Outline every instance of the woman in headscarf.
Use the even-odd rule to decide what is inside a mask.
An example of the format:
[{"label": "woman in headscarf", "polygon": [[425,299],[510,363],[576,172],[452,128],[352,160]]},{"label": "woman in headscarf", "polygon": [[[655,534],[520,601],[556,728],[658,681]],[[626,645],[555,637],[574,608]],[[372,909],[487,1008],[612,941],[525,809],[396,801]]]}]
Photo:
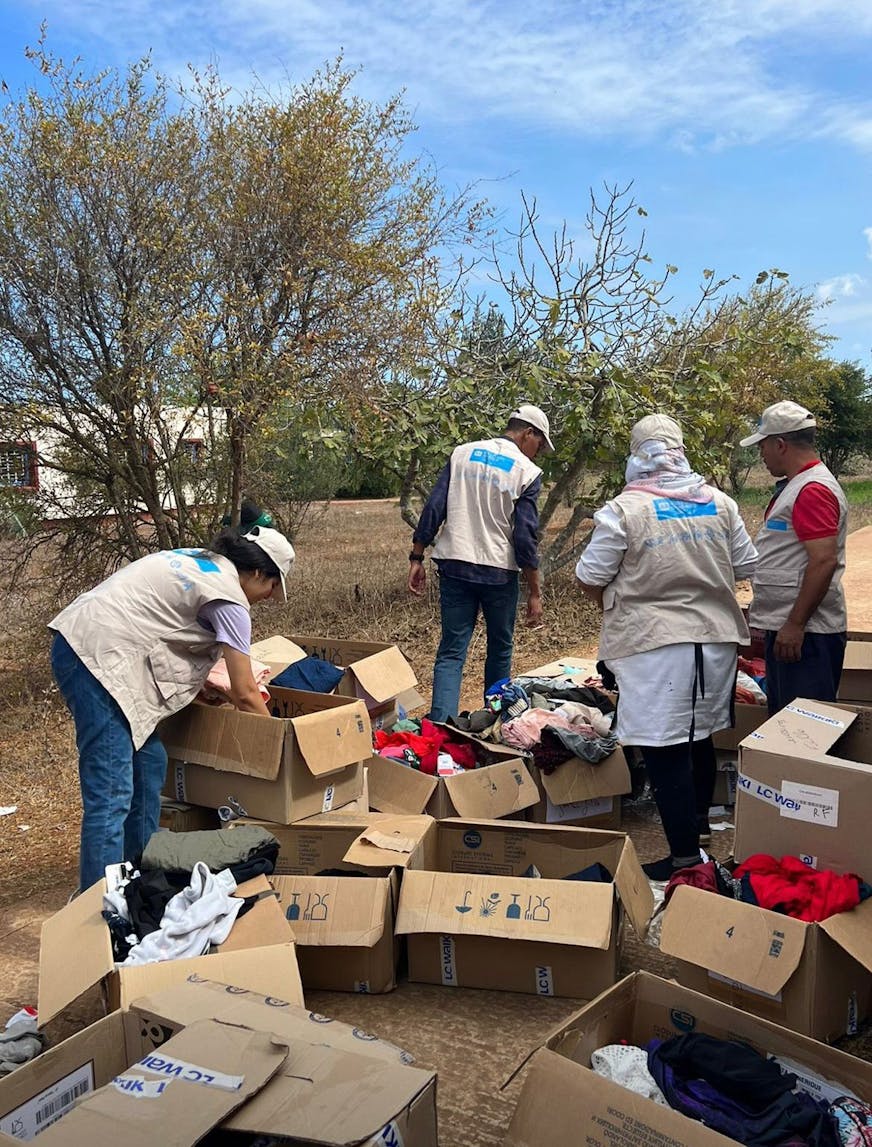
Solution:
[{"label": "woman in headscarf", "polygon": [[650,879],[665,880],[677,869],[699,862],[700,837],[709,838],[708,812],[716,778],[712,733],[731,726],[738,646],[749,641],[748,627],[735,598],[735,582],[753,572],[757,555],[734,501],[693,472],[684,452],[682,429],[672,418],[654,413],[633,426],[624,490],[594,515],[595,530],[575,569],[582,588],[603,610],[599,655],[616,679],[619,695],[617,730],[620,741],[641,749],[670,849],[670,856],[643,866]]}]

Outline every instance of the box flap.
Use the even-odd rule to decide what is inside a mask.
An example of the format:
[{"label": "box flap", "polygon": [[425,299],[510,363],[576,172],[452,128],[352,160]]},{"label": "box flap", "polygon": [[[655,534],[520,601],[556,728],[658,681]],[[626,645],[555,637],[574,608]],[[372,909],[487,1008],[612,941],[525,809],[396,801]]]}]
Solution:
[{"label": "box flap", "polygon": [[122,1075],[84,1099],[60,1121],[45,1129],[41,1136],[45,1144],[87,1143],[91,1147],[115,1147],[120,1141],[129,1147],[151,1147],[156,1143],[179,1146],[195,1143],[263,1088],[288,1058],[288,1047],[270,1034],[205,1019],[182,1030],[158,1050],[147,1054]]},{"label": "box flap", "polygon": [[391,699],[406,690],[413,689],[417,683],[417,679],[411,666],[398,648],[393,645],[381,651],[353,662],[349,668],[364,691],[378,703],[382,703]]},{"label": "box flap", "polygon": [[284,876],[273,878],[282,900],[282,908],[298,944],[309,946],[340,946],[372,948],[385,932],[390,889],[390,877],[364,877]]},{"label": "box flap", "polygon": [[557,659],[545,665],[527,670],[517,676],[550,678],[566,676],[577,679],[581,684],[588,677],[598,678],[600,675],[596,667],[596,658],[581,658],[569,656]]},{"label": "box flap", "polygon": [[644,938],[647,933],[654,907],[654,898],[651,886],[642,869],[632,840],[627,836],[615,874],[614,879],[621,900],[635,931],[640,938]]},{"label": "box flap", "polygon": [[278,1137],[291,1143],[315,1143],[336,1145],[401,1143],[400,1139],[389,1127],[394,1118],[406,1110],[426,1088],[434,1084],[435,1072],[388,1063],[361,1054],[326,1046],[313,1033],[312,1042],[292,1042],[287,1062],[275,1080],[232,1116],[224,1125],[228,1129]]},{"label": "box flap", "polygon": [[350,701],[346,704],[319,712],[290,718],[299,749],[311,773],[316,776],[321,776],[357,762],[366,762],[372,753],[371,729],[367,709],[361,701]]},{"label": "box flap", "polygon": [[337,1021],[325,1021],[325,1017],[303,1006],[302,993],[296,1003],[289,1003],[286,998],[244,990],[229,981],[222,983],[192,976],[188,981],[138,999],[132,1003],[132,1010],[147,1021],[143,1025],[147,1038],[153,1032],[161,1033],[165,1025],[187,1026],[199,1019],[219,1019],[228,1023],[263,1030],[268,1027],[286,1042],[315,1042],[398,1064],[415,1062],[408,1052],[360,1029]]},{"label": "box flap", "polygon": [[444,873],[408,870],[403,877],[396,928],[397,933],[469,934],[538,941],[607,950],[611,939],[615,888],[611,884]]},{"label": "box flap", "polygon": [[872,972],[872,900],[865,900],[855,909],[837,914],[820,923],[819,927],[850,955],[868,970]]},{"label": "box flap", "polygon": [[420,772],[405,765],[374,754],[368,763],[369,800],[371,807],[385,813],[398,814],[422,814],[438,784],[438,778]]},{"label": "box flap", "polygon": [[593,765],[574,757],[559,766],[550,774],[541,774],[543,788],[554,805],[572,804],[605,796],[617,796],[630,792],[632,786],[629,770],[623,750],[619,747],[600,763]]},{"label": "box flap", "polygon": [[524,763],[519,759],[504,761],[442,779],[458,815],[462,817],[491,819],[506,816],[511,813],[520,811],[537,803],[539,796],[537,787]]},{"label": "box flap", "polygon": [[285,918],[278,900],[267,877],[261,875],[238,886],[234,896],[243,898],[261,896],[243,916],[237,918],[226,941],[214,949],[216,953],[247,950],[277,944],[292,944],[295,936]]},{"label": "box flap", "polygon": [[853,641],[847,641],[843,665],[843,671],[872,671],[872,642],[866,641]]},{"label": "box flap", "polygon": [[38,1012],[41,1026],[45,1024],[87,990],[99,982],[114,966],[109,930],[101,915],[105,881],[101,880],[75,898],[67,905],[44,922],[41,929],[39,965]]},{"label": "box flap", "polygon": [[834,744],[856,719],[857,714],[849,710],[806,699],[797,699],[762,724],[740,743],[744,747],[784,752],[805,757],[827,753]]},{"label": "box flap", "polygon": [[415,857],[418,847],[427,835],[435,826],[435,821],[430,816],[419,816],[381,817],[367,828],[350,846],[343,857],[344,862],[370,868],[407,867]]},{"label": "box flap", "polygon": [[214,769],[271,780],[278,776],[287,728],[282,721],[244,712],[228,707],[216,707],[194,702],[160,724],[159,731],[170,759],[179,762],[203,765]]},{"label": "box flap", "polygon": [[305,651],[294,642],[280,635],[274,635],[253,644],[250,649],[250,653],[253,658],[270,666],[271,672],[270,679],[276,676],[289,666],[303,659],[307,656]]},{"label": "box flap", "polygon": [[779,993],[798,967],[802,957],[809,925],[786,916],[706,891],[681,885],[675,890],[664,912],[661,933],[661,951],[770,995]]},{"label": "box flap", "polygon": [[141,996],[182,984],[191,977],[210,977],[235,986],[236,990],[247,990],[295,1004],[303,1004],[303,993],[294,944],[290,942],[237,951],[216,950],[205,956],[127,967],[119,971],[118,1005],[125,1008]]}]

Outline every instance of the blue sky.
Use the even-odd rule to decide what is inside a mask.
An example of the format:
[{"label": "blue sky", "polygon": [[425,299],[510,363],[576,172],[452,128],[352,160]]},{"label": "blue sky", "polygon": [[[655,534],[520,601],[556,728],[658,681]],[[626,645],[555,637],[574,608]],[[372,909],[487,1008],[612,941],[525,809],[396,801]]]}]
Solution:
[{"label": "blue sky", "polygon": [[679,265],[678,298],[690,290],[704,266],[750,279],[761,269],[779,266],[830,304],[821,311],[822,325],[839,340],[831,353],[872,364],[872,0],[538,0],[405,0],[178,0],[173,4],[132,0],[0,0],[0,75],[13,90],[31,79],[22,48],[36,40],[40,20],[48,21],[50,47],[61,55],[81,54],[92,65],[123,64],[150,49],[159,68],[172,74],[191,63],[217,62],[223,77],[238,87],[306,77],[341,50],[349,67],[360,67],[359,93],[379,101],[401,89],[419,129],[415,144],[434,158],[448,187],[478,179],[508,225],[518,220],[521,190],[537,198],[543,222],[579,232],[590,185],[635,180],[635,196],[648,210],[649,251],[657,265]]}]

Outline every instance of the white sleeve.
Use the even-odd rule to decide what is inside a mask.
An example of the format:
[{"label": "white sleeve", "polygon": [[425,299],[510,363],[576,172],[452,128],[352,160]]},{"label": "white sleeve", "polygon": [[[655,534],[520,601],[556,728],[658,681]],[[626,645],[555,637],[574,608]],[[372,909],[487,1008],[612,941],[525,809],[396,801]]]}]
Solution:
[{"label": "white sleeve", "polygon": [[627,546],[627,538],[621,516],[608,504],[594,514],[595,529],[576,566],[576,577],[584,584],[594,586],[605,586],[611,583],[619,571]]},{"label": "white sleeve", "polygon": [[758,559],[758,554],[736,506],[734,514],[731,539],[731,558],[735,579],[740,580],[750,577],[754,572]]}]

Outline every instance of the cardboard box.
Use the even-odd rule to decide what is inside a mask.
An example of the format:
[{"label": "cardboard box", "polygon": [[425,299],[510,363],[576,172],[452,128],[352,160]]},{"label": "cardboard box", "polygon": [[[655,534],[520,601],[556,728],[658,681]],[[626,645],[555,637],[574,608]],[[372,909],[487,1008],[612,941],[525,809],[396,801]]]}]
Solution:
[{"label": "cardboard box", "polygon": [[716,750],[737,751],[741,742],[751,733],[760,727],[768,718],[768,709],[766,705],[758,705],[736,702],[735,707],[735,726],[731,729],[727,729],[714,733],[712,738]]},{"label": "cardboard box", "polygon": [[[264,825],[279,839],[280,851],[273,883],[280,894],[282,908],[294,934],[298,962],[304,988],[374,993],[389,992],[395,988],[400,944],[394,934],[395,911],[399,890],[398,869],[424,865],[429,854],[426,841],[435,824],[430,817],[350,816],[329,814],[287,827]],[[402,838],[399,845],[387,850],[376,846],[388,835]],[[372,875],[317,875],[325,870],[361,872],[361,868]]]},{"label": "cardboard box", "polygon": [[[652,891],[639,865],[632,842],[622,833],[501,821],[446,820],[435,826],[435,866],[430,870],[408,869],[403,876],[396,931],[407,937],[410,980],[450,986],[488,988],[555,996],[588,997],[616,981],[619,963],[622,910],[626,912],[640,936],[646,932],[653,906]],[[592,883],[560,879],[599,861],[613,874],[614,883]],[[540,870],[542,880],[521,876],[532,863]]]},{"label": "cardboard box", "polygon": [[363,764],[371,754],[371,729],[365,706],[361,701],[309,692],[273,688],[269,708],[278,715],[268,719],[231,708],[217,708],[195,702],[161,724],[160,731],[170,762],[164,793],[182,802],[215,808],[227,805],[240,815],[264,818],[277,823],[290,823],[360,798],[363,790]]},{"label": "cardboard box", "polygon": [[647,973],[637,971],[566,1020],[532,1059],[503,1147],[541,1147],[545,1127],[549,1147],[575,1147],[579,1144],[668,1144],[672,1147],[727,1147],[735,1141],[674,1110],[633,1093],[593,1072],[589,1067],[591,1053],[601,1046],[625,1040],[642,1047],[652,1038],[666,1039],[696,1031],[719,1038],[745,1041],[764,1055],[788,1059],[816,1077],[832,1080],[866,1100],[872,1099],[872,1065]]},{"label": "cardboard box", "polygon": [[[288,641],[306,656],[316,656],[346,670],[335,692],[340,695],[359,699],[365,702],[375,728],[388,727],[399,719],[399,705],[408,711],[425,703],[416,690],[417,679],[412,668],[397,646],[388,643],[359,640],[341,640],[323,636],[292,634]],[[252,646],[252,656],[273,665],[277,654],[284,656],[288,648],[277,645],[275,637]]]},{"label": "cardboard box", "polygon": [[[222,1027],[238,1033],[268,1032],[290,1051],[276,1075],[223,1125],[229,1130],[283,1137],[286,1143],[353,1144],[381,1145],[401,1141],[411,1147],[436,1147],[435,1074],[412,1067],[409,1054],[364,1032],[281,1000],[198,978],[133,1002],[129,1013],[116,1012],[51,1049],[0,1082],[0,1129],[27,1139],[66,1113],[78,1098],[99,1089],[146,1057],[171,1058],[181,1034],[193,1033],[198,1039],[186,1056],[189,1062],[209,1064],[215,1028]],[[149,1122],[152,1143],[194,1143],[194,1138],[181,1139],[177,1122],[166,1134]],[[69,1135],[75,1128],[67,1115],[58,1131],[65,1143],[83,1141]],[[115,1133],[111,1143],[127,1142],[126,1129],[109,1125]],[[202,1119],[201,1095],[191,1105]],[[213,1025],[205,1039],[204,1024]]]},{"label": "cardboard box", "polygon": [[491,755],[497,758],[496,763],[442,778],[424,774],[397,761],[374,754],[368,766],[369,799],[371,807],[379,811],[400,815],[425,813],[436,819],[460,816],[475,819],[494,819],[517,816],[540,799],[538,791],[526,764],[507,746],[493,745]]},{"label": "cardboard box", "polygon": [[757,852],[800,855],[818,868],[830,868],[872,879],[872,834],[868,831],[872,809],[872,708],[845,704],[835,706],[799,699],[764,723],[741,743],[735,817],[736,821],[735,856],[740,861]]},{"label": "cardboard box", "polygon": [[872,640],[849,640],[846,647],[843,666],[838,693],[838,700],[867,704],[872,703]]},{"label": "cardboard box", "polygon": [[221,822],[215,809],[192,805],[177,801],[162,795],[159,828],[176,832],[184,832],[221,829]]},{"label": "cardboard box", "polygon": [[857,1031],[859,1022],[869,1015],[872,1000],[872,905],[867,901],[852,911],[839,914],[818,924],[806,922],[695,888],[678,887],[663,914],[660,951],[677,959],[676,978],[684,985],[806,1035],[827,1042]]},{"label": "cardboard box", "polygon": [[622,748],[618,747],[613,753],[598,764],[592,765],[578,758],[572,758],[562,764],[549,775],[544,774],[533,764],[530,769],[542,798],[528,813],[528,818],[536,822],[618,830],[621,823],[621,796],[631,791],[632,785],[628,765]]},{"label": "cardboard box", "polygon": [[[125,1008],[138,996],[185,980],[192,974],[224,980],[253,991],[302,1004],[303,998],[291,929],[274,895],[258,901],[235,926],[225,944],[206,956],[137,966],[115,968],[109,930],[101,915],[105,881],[99,881],[46,921],[41,928],[38,1010],[41,1025],[49,1021],[88,989],[101,983],[110,1009]],[[248,895],[270,888],[264,876],[239,886],[241,894]]]}]

